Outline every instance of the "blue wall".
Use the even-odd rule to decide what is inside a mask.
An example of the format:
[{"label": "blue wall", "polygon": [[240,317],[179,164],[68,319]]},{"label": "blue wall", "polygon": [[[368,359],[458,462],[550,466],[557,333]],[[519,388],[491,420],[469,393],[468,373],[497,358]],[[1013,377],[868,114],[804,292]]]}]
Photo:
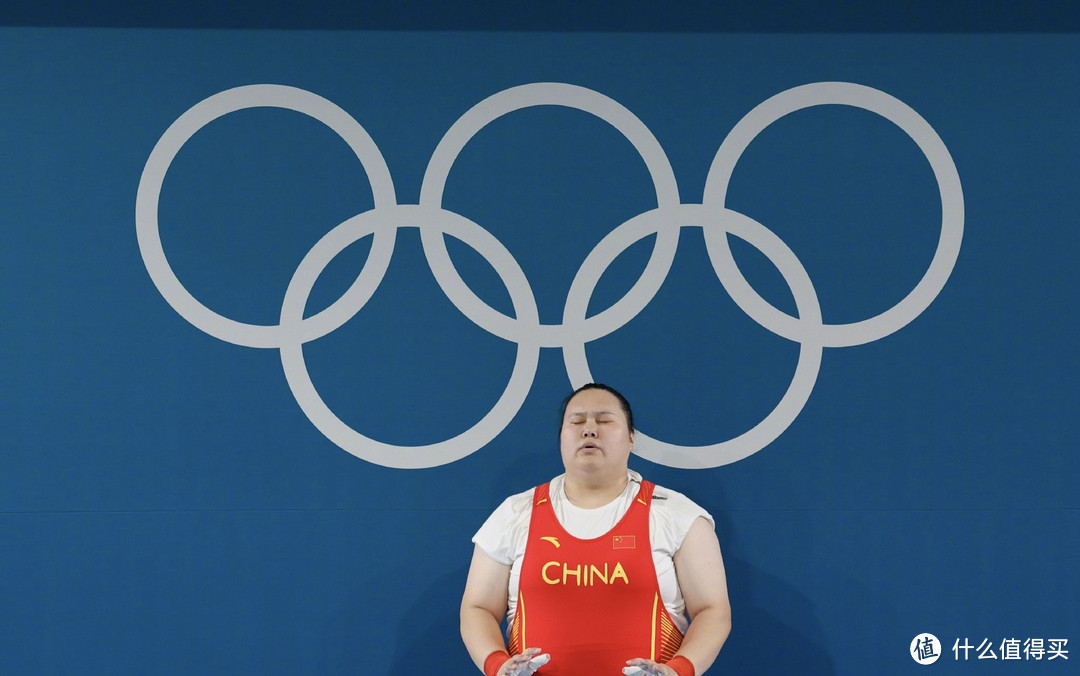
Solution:
[{"label": "blue wall", "polygon": [[[582,378],[581,363],[629,395],[644,438],[631,467],[694,498],[714,514],[727,565],[736,626],[712,674],[1065,673],[1080,657],[1003,660],[1005,639],[1079,640],[1076,344],[1080,41],[1074,33],[727,33],[298,31],[48,27],[28,19],[0,29],[0,286],[3,368],[0,469],[0,674],[416,673],[418,661],[445,673],[471,673],[457,633],[457,608],[475,529],[503,497],[558,474],[557,401]],[[926,631],[941,639],[941,660],[921,668],[908,653],[912,638]],[[991,642],[998,660],[956,659],[953,644]],[[361,299],[338,301],[359,275]],[[773,123],[763,101],[789,105]],[[725,241],[738,268],[723,267]],[[727,182],[720,166],[738,154]],[[574,325],[575,310],[599,319]]]}]

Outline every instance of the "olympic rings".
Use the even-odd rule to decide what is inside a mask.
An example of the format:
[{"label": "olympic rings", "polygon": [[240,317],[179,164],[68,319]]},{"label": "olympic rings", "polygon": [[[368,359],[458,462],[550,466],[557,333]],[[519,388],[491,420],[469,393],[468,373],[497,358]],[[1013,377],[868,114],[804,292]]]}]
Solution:
[{"label": "olympic rings", "polygon": [[[333,103],[305,90],[277,85],[252,85],[221,91],[190,108],[167,129],[148,157],[136,195],[136,234],[145,266],[163,298],[192,325],[219,339],[242,346],[279,349],[284,373],[295,399],[316,428],[343,450],[375,464],[402,469],[433,467],[460,460],[492,441],[518,413],[532,385],[542,347],[562,348],[568,376],[575,387],[592,380],[584,346],[623,327],[653,299],[671,268],[682,227],[703,227],[707,251],[719,281],[745,313],[768,330],[801,345],[793,380],[774,410],[751,429],[733,439],[697,448],[657,441],[638,430],[636,453],[654,462],[680,468],[710,468],[738,461],[764,448],[786,430],[808,401],[819,371],[823,348],[856,345],[879,339],[907,325],[933,302],[952,272],[962,240],[964,209],[960,179],[948,150],[931,126],[906,104],[878,90],[849,83],[810,83],[781,92],[751,110],[724,139],[709,170],[702,204],[682,204],[671,164],[653,134],[634,114],[610,98],[586,88],[560,83],[533,83],[501,91],[475,105],[452,125],[435,149],[425,172],[418,205],[398,204],[389,170],[376,144],[361,125]],[[914,140],[929,161],[939,186],[943,216],[938,248],[924,277],[900,303],[875,317],[846,325],[824,325],[815,287],[795,254],[766,226],[724,207],[728,182],[735,166],[750,142],[769,125],[793,111],[816,105],[848,105],[871,111],[893,122]],[[343,222],[322,237],[301,261],[288,285],[277,326],[250,325],[218,315],[193,297],[174,274],[161,245],[157,211],[165,176],[181,147],[201,129],[222,115],[252,107],[275,107],[296,111],[322,122],[346,142],[363,165],[371,183],[375,207]],[[540,105],[564,106],[592,114],[620,132],[639,153],[654,184],[658,206],[617,226],[590,252],[573,279],[560,325],[542,325],[529,281],[509,250],[483,227],[440,206],[447,177],[463,147],[489,123],[513,111]],[[303,355],[303,345],[341,327],[368,302],[388,269],[398,228],[418,227],[426,259],[446,297],[470,320],[490,333],[517,344],[517,356],[505,390],[488,413],[465,432],[441,442],[422,446],[398,446],[371,439],[349,427],[325,405],[311,380]],[[737,268],[726,239],[729,233],[746,241],[770,259],[791,289],[799,316],[786,315],[758,295]],[[449,256],[444,239],[448,234],[476,250],[492,266],[509,292],[515,315],[510,317],[488,306],[462,280]],[[345,293],[323,311],[305,319],[303,311],[316,280],[329,263],[349,245],[369,235],[373,240],[366,264]],[[589,299],[606,268],[630,245],[655,234],[653,250],[641,276],[620,300],[587,318]]]}]

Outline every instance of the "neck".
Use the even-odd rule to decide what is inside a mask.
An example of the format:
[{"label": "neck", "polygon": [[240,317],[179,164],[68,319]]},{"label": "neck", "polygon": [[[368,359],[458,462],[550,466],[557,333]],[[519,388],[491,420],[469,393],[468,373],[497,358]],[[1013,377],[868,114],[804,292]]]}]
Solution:
[{"label": "neck", "polygon": [[577,476],[567,473],[565,478],[564,489],[567,499],[575,506],[589,509],[603,506],[609,503],[622,493],[628,482],[628,474],[624,471],[613,477]]}]

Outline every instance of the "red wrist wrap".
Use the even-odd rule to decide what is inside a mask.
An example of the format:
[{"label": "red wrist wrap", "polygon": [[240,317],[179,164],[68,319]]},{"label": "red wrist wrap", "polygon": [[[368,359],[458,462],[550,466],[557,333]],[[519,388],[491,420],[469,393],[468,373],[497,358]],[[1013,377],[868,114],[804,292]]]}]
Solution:
[{"label": "red wrist wrap", "polygon": [[497,650],[490,654],[485,660],[483,669],[485,676],[495,676],[503,664],[510,659],[510,654],[503,650]]},{"label": "red wrist wrap", "polygon": [[693,664],[686,658],[680,655],[674,657],[664,664],[676,671],[679,676],[695,676],[695,669]]}]

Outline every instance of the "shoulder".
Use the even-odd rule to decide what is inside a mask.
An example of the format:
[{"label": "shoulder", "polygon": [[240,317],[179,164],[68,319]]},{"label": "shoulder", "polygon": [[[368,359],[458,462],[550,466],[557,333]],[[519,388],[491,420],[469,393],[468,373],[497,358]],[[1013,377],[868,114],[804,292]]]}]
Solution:
[{"label": "shoulder", "polygon": [[653,505],[671,518],[688,518],[692,520],[699,516],[714,524],[714,519],[704,508],[682,493],[662,486],[656,486],[653,493]]},{"label": "shoulder", "polygon": [[480,547],[493,559],[502,564],[509,565],[522,555],[526,539],[531,516],[535,487],[507,497],[491,514],[472,538],[473,543]]},{"label": "shoulder", "polygon": [[502,503],[496,508],[488,518],[488,522],[496,520],[505,528],[514,522],[523,518],[527,520],[530,516],[535,488],[530,489],[512,495],[504,499]]},{"label": "shoulder", "polygon": [[691,499],[680,492],[661,486],[655,486],[651,503],[650,518],[654,547],[672,556],[679,549],[691,527],[699,517],[704,518],[714,528],[715,522],[711,514]]}]

